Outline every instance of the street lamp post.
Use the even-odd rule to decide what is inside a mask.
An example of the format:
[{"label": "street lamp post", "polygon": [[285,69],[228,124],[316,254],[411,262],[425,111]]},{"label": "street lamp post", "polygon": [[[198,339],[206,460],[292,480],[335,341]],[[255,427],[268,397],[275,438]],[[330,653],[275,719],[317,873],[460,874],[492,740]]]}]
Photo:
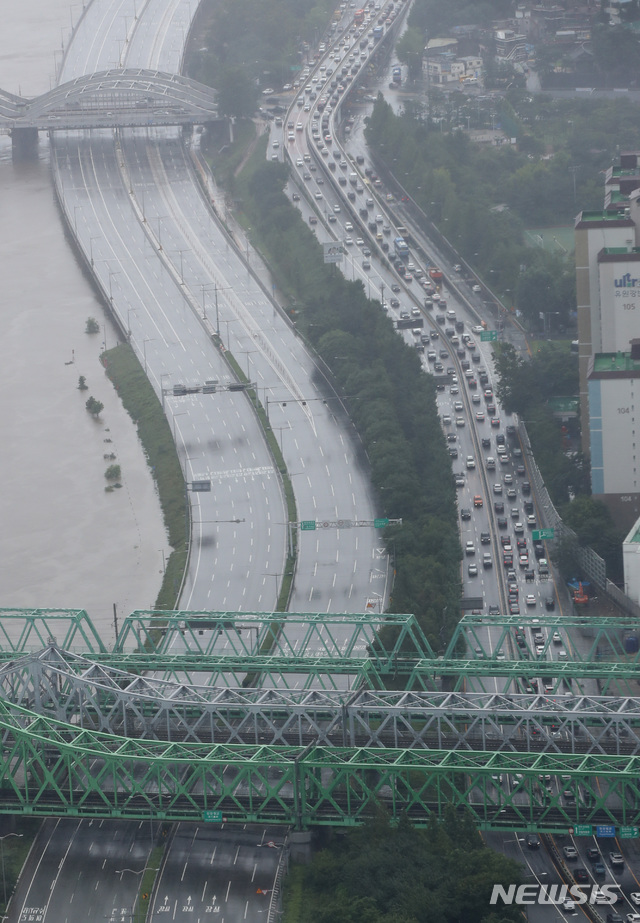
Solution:
[{"label": "street lamp post", "polygon": [[144,338],[143,341],[143,348],[144,366],[145,376],[147,373],[147,364],[146,347],[146,343],[156,338]]},{"label": "street lamp post", "polygon": [[5,871],[4,852],[4,848],[3,844],[5,839],[13,836],[14,837],[22,838],[23,834],[14,833],[10,833],[0,837],[0,856],[2,869],[3,891],[3,902],[6,909],[7,902],[6,879]]},{"label": "street lamp post", "polygon": [[90,249],[90,262],[92,268],[94,266],[93,245],[93,241],[101,239],[100,236],[89,237]]}]

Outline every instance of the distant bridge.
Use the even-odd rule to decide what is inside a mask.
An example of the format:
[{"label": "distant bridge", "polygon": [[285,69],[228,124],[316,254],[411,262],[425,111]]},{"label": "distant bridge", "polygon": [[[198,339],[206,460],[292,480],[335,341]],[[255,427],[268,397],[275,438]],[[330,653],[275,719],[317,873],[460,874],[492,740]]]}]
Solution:
[{"label": "distant bridge", "polygon": [[219,119],[215,91],[211,88],[185,77],[151,70],[124,68],[100,72],[62,84],[40,96],[27,99],[0,90],[0,130],[64,130],[187,125],[202,124]]},{"label": "distant bridge", "polygon": [[[406,814],[419,825],[451,808],[469,812],[482,829],[565,831],[575,824],[608,824],[635,831],[640,823],[640,710],[636,696],[610,693],[638,677],[637,653],[629,655],[621,679],[619,646],[630,623],[566,617],[564,625],[589,640],[601,683],[610,687],[609,696],[580,694],[577,675],[592,676],[593,661],[573,662],[572,692],[533,695],[517,692],[517,678],[530,659],[492,662],[435,657],[412,616],[204,612],[135,612],[125,620],[115,649],[109,652],[83,610],[0,610],[0,813],[175,820],[220,819],[239,822],[350,825],[360,823],[382,801],[394,817]],[[510,670],[509,691],[447,692],[423,689],[427,675],[434,687],[456,671],[468,681],[488,668]],[[511,617],[463,618],[451,650],[474,644],[479,627],[509,631]],[[412,675],[414,669],[422,671],[422,689],[386,692],[384,682]],[[351,689],[331,689],[328,678],[335,662],[351,677]],[[315,677],[314,688],[286,688],[292,675]],[[375,638],[372,633],[383,623],[393,630]],[[605,641],[616,659],[602,662]],[[542,616],[535,624],[554,625],[554,616]],[[553,661],[538,662],[537,670],[552,670]],[[316,683],[325,670],[325,688]],[[293,644],[305,627],[303,643]],[[260,680],[258,688],[242,682]]]}]

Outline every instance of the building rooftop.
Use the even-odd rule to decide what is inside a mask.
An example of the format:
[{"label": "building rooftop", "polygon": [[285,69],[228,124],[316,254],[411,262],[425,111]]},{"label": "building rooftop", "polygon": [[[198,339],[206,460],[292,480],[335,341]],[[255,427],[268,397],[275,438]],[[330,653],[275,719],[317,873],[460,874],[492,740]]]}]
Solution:
[{"label": "building rooftop", "polygon": [[640,372],[640,360],[632,360],[630,353],[604,353],[596,354],[593,358],[593,373],[612,372]]},{"label": "building rooftop", "polygon": [[578,216],[576,223],[577,228],[590,224],[596,225],[599,224],[625,224],[633,227],[633,223],[629,216],[620,212],[601,210],[599,211],[582,211]]}]

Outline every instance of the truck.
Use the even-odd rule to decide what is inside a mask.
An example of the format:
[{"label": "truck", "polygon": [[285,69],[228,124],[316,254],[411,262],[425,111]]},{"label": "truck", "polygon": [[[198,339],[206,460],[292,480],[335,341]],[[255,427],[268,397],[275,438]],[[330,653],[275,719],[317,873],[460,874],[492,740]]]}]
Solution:
[{"label": "truck", "polygon": [[358,9],[354,14],[354,22],[357,26],[362,24],[364,20],[365,13],[364,9]]},{"label": "truck", "polygon": [[401,318],[396,321],[396,329],[416,329],[424,327],[424,318],[408,317],[410,318]]},{"label": "truck", "polygon": [[373,32],[373,36],[374,42],[379,41],[383,35],[384,29],[382,25],[374,26]]}]

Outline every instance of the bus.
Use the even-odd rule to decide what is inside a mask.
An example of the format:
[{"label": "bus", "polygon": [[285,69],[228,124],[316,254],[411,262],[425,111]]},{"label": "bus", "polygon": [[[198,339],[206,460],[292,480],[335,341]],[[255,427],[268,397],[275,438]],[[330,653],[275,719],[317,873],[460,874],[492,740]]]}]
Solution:
[{"label": "bus", "polygon": [[356,25],[360,25],[363,23],[365,14],[364,9],[360,9],[355,11],[354,17],[354,21]]},{"label": "bus", "polygon": [[409,249],[407,244],[403,237],[398,236],[394,240],[394,247],[396,255],[402,259],[408,258],[409,253]]}]

